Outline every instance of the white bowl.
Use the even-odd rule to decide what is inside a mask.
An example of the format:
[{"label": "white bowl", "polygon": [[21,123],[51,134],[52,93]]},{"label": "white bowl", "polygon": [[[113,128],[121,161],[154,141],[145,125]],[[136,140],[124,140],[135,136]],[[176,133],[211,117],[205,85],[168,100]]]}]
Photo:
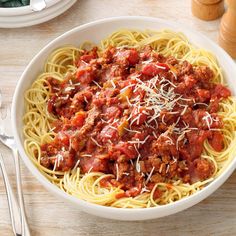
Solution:
[{"label": "white bowl", "polygon": [[118,17],[116,18],[104,19],[80,26],[66,33],[52,41],[37,54],[26,68],[17,85],[13,100],[12,112],[14,136],[21,156],[26,165],[35,177],[49,190],[66,201],[71,203],[76,207],[86,212],[99,216],[112,219],[127,220],[146,220],[166,216],[181,211],[194,205],[207,197],[220,187],[236,168],[236,157],[230,164],[222,174],[202,190],[189,197],[167,205],[143,209],[120,209],[111,207],[107,207],[94,204],[78,199],[64,192],[47,180],[32,163],[24,151],[23,144],[24,139],[22,133],[22,119],[24,112],[24,105],[23,94],[31,85],[37,76],[42,72],[44,63],[48,55],[55,49],[66,44],[71,44],[78,45],[87,40],[97,43],[102,39],[106,37],[112,32],[121,28],[152,29],[160,29],[167,28],[183,32],[193,44],[211,51],[216,55],[222,68],[223,68],[225,77],[234,95],[236,91],[236,85],[235,81],[236,75],[236,67],[232,59],[220,47],[203,35],[190,29],[182,25],[155,18],[141,17]]},{"label": "white bowl", "polygon": [[15,8],[0,8],[0,28],[16,28],[30,26],[42,23],[50,20],[61,14],[70,8],[76,1],[77,0],[45,0],[47,5],[46,8],[41,11],[36,12],[32,10],[30,6],[19,7]]},{"label": "white bowl", "polygon": [[[20,7],[6,8],[0,7],[0,16],[16,16],[30,14],[33,12],[30,6],[31,5],[27,5],[27,6]],[[62,0],[45,0],[46,6],[46,8],[48,8],[60,2]]]}]

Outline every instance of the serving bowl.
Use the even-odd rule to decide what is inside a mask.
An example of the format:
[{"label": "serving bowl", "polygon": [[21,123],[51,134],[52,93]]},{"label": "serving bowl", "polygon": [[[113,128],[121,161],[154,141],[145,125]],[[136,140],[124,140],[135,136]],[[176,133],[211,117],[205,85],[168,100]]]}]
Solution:
[{"label": "serving bowl", "polygon": [[15,140],[21,156],[25,164],[36,178],[50,191],[65,201],[70,203],[76,207],[88,213],[106,218],[122,220],[143,220],[152,219],[169,215],[179,212],[196,204],[210,195],[226,181],[236,167],[236,158],[233,159],[222,174],[204,188],[196,193],[190,196],[170,204],[151,208],[139,209],[123,209],[98,205],[81,200],[64,192],[47,180],[34,165],[26,154],[23,145],[24,140],[23,133],[23,124],[22,119],[24,112],[24,101],[23,94],[31,85],[36,78],[43,70],[43,66],[48,55],[57,48],[64,45],[72,44],[77,46],[83,42],[88,40],[97,43],[114,31],[121,28],[140,29],[140,30],[149,29],[158,30],[166,28],[182,32],[187,36],[191,43],[199,47],[204,48],[214,53],[217,58],[219,63],[223,70],[225,78],[234,95],[236,91],[236,84],[234,80],[236,77],[236,66],[234,62],[226,52],[213,42],[203,35],[190,29],[185,26],[156,18],[142,17],[121,17],[105,19],[86,24],[73,29],[54,40],[41,50],[31,61],[23,73],[17,85],[13,99],[12,112],[12,122]]}]

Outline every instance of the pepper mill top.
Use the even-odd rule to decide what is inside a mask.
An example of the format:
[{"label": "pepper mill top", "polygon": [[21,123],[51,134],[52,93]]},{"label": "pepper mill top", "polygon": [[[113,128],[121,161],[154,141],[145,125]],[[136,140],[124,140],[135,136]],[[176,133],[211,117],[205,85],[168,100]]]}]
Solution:
[{"label": "pepper mill top", "polygon": [[226,0],[226,2],[228,6],[228,8],[226,12],[223,16],[221,21],[219,35],[219,42],[220,46],[224,48],[233,58],[236,58],[236,1],[234,0]]},{"label": "pepper mill top", "polygon": [[210,20],[214,20],[218,18],[223,15],[224,11],[224,1],[222,0],[192,0],[192,11],[193,15],[203,20],[209,21]]}]

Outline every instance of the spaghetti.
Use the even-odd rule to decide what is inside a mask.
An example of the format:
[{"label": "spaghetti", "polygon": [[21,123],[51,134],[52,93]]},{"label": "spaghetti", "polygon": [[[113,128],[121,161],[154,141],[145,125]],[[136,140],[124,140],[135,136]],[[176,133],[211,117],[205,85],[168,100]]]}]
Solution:
[{"label": "spaghetti", "polygon": [[[24,147],[29,157],[45,177],[64,191],[83,200],[102,205],[123,208],[144,208],[167,204],[194,194],[216,178],[227,166],[234,156],[236,145],[236,101],[224,85],[224,78],[215,58],[209,51],[192,46],[183,34],[170,31],[138,31],[123,29],[114,33],[102,41],[98,48],[90,49],[94,46],[87,42],[79,47],[67,46],[57,49],[49,56],[42,73],[25,93],[24,135],[25,139]],[[191,92],[187,96],[185,90],[192,91],[194,87],[197,94],[190,98]],[[191,80],[197,73],[200,82]],[[120,111],[115,109],[116,101],[118,101]],[[113,75],[105,75],[112,70]],[[197,116],[199,121],[192,122]],[[149,153],[153,153],[154,157],[150,157]],[[204,84],[200,79],[205,78]],[[90,121],[90,127],[86,126]]]}]

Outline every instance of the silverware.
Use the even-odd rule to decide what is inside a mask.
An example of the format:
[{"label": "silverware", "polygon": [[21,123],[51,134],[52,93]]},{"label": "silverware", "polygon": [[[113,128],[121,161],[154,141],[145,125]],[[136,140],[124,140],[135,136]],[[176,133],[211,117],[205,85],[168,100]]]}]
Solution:
[{"label": "silverware", "polygon": [[[0,115],[0,142],[1,142],[11,150],[14,157],[15,168],[16,174],[16,180],[18,196],[19,203],[19,207],[18,209],[17,204],[13,197],[13,192],[11,191],[11,187],[9,183],[5,169],[4,163],[2,157],[1,160],[1,167],[3,170],[4,179],[6,184],[7,193],[11,192],[8,196],[9,208],[11,212],[10,214],[12,218],[10,219],[13,223],[13,229],[17,230],[15,236],[30,236],[30,233],[25,213],[23,196],[22,191],[21,178],[20,169],[20,165],[18,153],[14,139],[14,138],[11,133],[11,129],[9,128],[11,123],[10,120],[10,108],[6,106],[5,111],[4,117],[3,119]],[[19,219],[15,219],[20,215],[16,212],[20,209],[21,223],[21,229],[20,233],[17,232],[19,229]]]},{"label": "silverware", "polygon": [[2,171],[3,178],[6,188],[8,202],[10,215],[13,231],[14,235],[22,235],[22,227],[21,216],[19,206],[14,194],[11,186],[9,180],[6,170],[2,154],[0,154],[0,167]]},{"label": "silverware", "polygon": [[46,9],[46,5],[45,0],[30,0],[30,6],[33,11],[40,11],[44,9],[45,7]]}]

